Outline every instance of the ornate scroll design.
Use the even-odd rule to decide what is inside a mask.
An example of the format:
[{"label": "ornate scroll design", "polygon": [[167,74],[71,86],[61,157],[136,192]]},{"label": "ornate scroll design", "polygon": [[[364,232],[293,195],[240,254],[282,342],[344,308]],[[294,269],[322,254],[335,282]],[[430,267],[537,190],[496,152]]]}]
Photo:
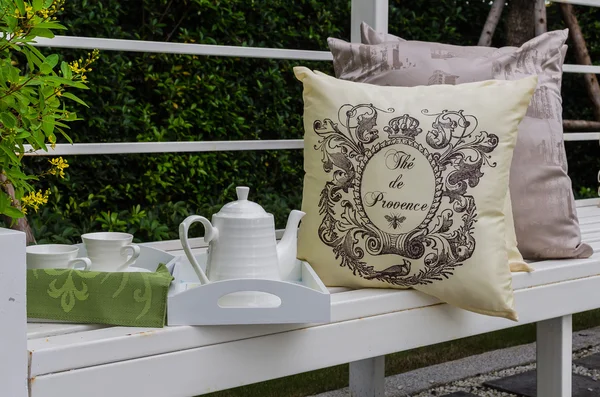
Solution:
[{"label": "ornate scroll design", "polygon": [[[451,276],[454,270],[473,254],[476,244],[473,231],[477,217],[476,204],[472,195],[467,194],[469,189],[476,187],[483,176],[482,166],[495,167],[490,154],[497,146],[499,141],[496,135],[477,130],[477,118],[460,111],[444,110],[439,113],[431,113],[425,108],[420,118],[433,118],[430,129],[424,134],[418,119],[407,114],[391,118],[383,130],[388,136],[382,139],[376,125],[379,113],[395,113],[394,109],[382,110],[371,104],[346,105],[339,109],[337,123],[328,118],[314,121],[313,128],[320,139],[313,149],[321,151],[324,171],[332,176],[320,193],[319,214],[323,217],[317,233],[321,241],[331,247],[339,264],[361,277],[383,281],[395,285],[408,287],[420,284],[428,284]],[[374,156],[385,155],[385,150],[399,145],[411,148],[424,157],[432,169],[435,181],[435,190],[431,205],[423,221],[411,230],[404,230],[403,224],[407,218],[401,211],[392,211],[384,217],[393,232],[383,231],[373,223],[365,211],[361,190],[365,168]],[[366,262],[365,254],[373,256],[384,255],[398,255],[398,263],[382,270],[377,270]],[[424,264],[416,271],[412,271],[416,259]]]}]

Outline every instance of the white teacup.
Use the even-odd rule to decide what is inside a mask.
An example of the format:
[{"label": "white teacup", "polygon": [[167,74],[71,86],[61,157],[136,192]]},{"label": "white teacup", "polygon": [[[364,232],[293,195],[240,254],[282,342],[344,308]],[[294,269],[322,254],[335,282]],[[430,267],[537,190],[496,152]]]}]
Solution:
[{"label": "white teacup", "polygon": [[[66,268],[84,270],[89,270],[91,263],[90,259],[85,257],[78,258],[79,247],[63,244],[41,244],[39,245],[31,245],[26,247],[26,256],[27,268],[32,269],[57,268]],[[81,265],[76,266],[79,262]]]},{"label": "white teacup", "polygon": [[[133,235],[128,233],[114,232],[95,232],[81,235],[88,256],[91,260],[92,264],[92,271],[115,272],[124,271],[132,264],[133,264],[140,254],[140,250],[139,246],[132,244]],[[127,257],[130,250],[131,256]]]}]

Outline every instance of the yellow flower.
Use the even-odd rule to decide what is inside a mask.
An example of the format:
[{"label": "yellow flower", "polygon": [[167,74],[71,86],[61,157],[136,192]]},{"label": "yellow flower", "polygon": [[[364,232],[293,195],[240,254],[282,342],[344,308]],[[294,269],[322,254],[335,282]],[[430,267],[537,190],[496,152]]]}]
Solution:
[{"label": "yellow flower", "polygon": [[57,157],[59,158],[54,158],[48,161],[51,163],[52,167],[49,172],[52,175],[58,175],[61,177],[59,178],[64,178],[64,169],[69,167],[68,162],[61,157]]},{"label": "yellow flower", "polygon": [[80,66],[81,58],[80,60],[72,62],[73,63],[69,64],[70,69],[75,73],[83,73],[87,70],[85,68],[81,67]]},{"label": "yellow flower", "polygon": [[[65,10],[62,6],[64,4],[64,0],[54,0],[49,7],[41,9],[36,12],[37,16],[38,16],[44,20],[56,20],[55,14],[59,11]],[[31,5],[26,5],[26,9],[28,18],[31,18],[34,14]]]},{"label": "yellow flower", "polygon": [[48,136],[48,140],[51,144],[51,148],[54,149],[55,149],[56,145],[56,138],[54,136],[50,136],[49,138]]},{"label": "yellow flower", "polygon": [[88,55],[87,59],[83,60],[81,58],[77,60],[70,63],[69,67],[74,74],[79,75],[82,81],[86,81],[87,77],[84,73],[92,71],[92,70],[89,66],[99,58],[99,50],[95,49],[90,53],[86,54]]},{"label": "yellow flower", "polygon": [[28,208],[33,208],[36,213],[41,205],[47,204],[50,191],[46,190],[43,194],[42,191],[32,192],[21,198],[22,212],[26,215]]}]

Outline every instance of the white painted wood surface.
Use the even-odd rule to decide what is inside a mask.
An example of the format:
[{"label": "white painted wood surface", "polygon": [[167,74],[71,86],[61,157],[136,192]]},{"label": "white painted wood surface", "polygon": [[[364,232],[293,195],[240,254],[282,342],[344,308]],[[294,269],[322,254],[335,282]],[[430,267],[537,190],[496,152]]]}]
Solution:
[{"label": "white painted wood surface", "polygon": [[566,315],[564,316],[550,319],[538,322],[536,326],[536,339],[537,383],[537,395],[547,397],[571,397],[572,391],[572,315]]},{"label": "white painted wood surface", "polygon": [[[48,156],[83,155],[130,154],[169,153],[192,153],[226,151],[248,151],[271,150],[298,150],[304,148],[303,139],[290,139],[288,140],[261,140],[215,141],[161,142],[131,142],[109,143],[91,143],[57,144],[54,149],[33,151],[30,145],[23,145],[26,151],[25,156]],[[599,140],[600,132],[570,132],[564,134],[564,141],[580,141]]]},{"label": "white painted wood surface", "polygon": [[295,139],[285,140],[255,140],[209,141],[157,142],[133,142],[111,143],[91,143],[57,144],[55,149],[32,151],[31,145],[24,145],[25,150],[28,151],[25,155],[32,156],[85,155],[116,154],[149,153],[198,152],[233,151],[277,150],[292,149],[302,149],[304,146],[302,139]]},{"label": "white painted wood surface", "polygon": [[578,213],[578,215],[586,212],[592,212],[592,214],[594,210],[592,207],[596,205],[600,204],[600,198],[595,197],[597,198],[592,198],[576,200],[575,202]]},{"label": "white painted wood surface", "polygon": [[110,327],[105,325],[81,324],[51,323],[43,322],[36,323],[27,323],[27,339],[41,339],[61,335],[67,335],[72,333],[81,332]]},{"label": "white painted wood surface", "polygon": [[[202,286],[196,275],[191,281],[195,286],[189,289],[179,287],[185,287],[187,279],[180,280],[177,274],[181,267],[188,266],[188,274],[193,272],[189,261],[181,259],[176,266],[174,274],[175,279],[169,290],[167,312],[168,325],[175,325],[273,324],[294,323],[329,323],[331,313],[331,296],[328,290],[316,274],[310,265],[304,262],[297,262],[301,268],[302,282],[297,283],[277,280],[244,279],[215,281]],[[226,307],[220,307],[218,302],[221,297],[240,291],[257,291],[271,294],[279,298],[279,307],[248,307],[244,308]]]},{"label": "white painted wood surface", "polygon": [[0,396],[24,397],[28,396],[27,387],[28,362],[27,341],[26,296],[26,259],[25,255],[26,239],[24,233],[8,229],[0,228]]},{"label": "white painted wood surface", "polygon": [[575,5],[591,6],[596,7],[600,7],[600,0],[552,0],[553,2],[560,3],[569,3]]},{"label": "white painted wood surface", "polygon": [[357,361],[349,363],[349,387],[351,397],[385,397],[385,356],[378,356],[376,357]]},{"label": "white painted wood surface", "polygon": [[587,73],[600,74],[600,66],[592,65],[582,65],[566,64],[564,65],[563,66],[563,72],[570,73]]},{"label": "white painted wood surface", "polygon": [[[386,354],[514,326],[556,318],[600,307],[600,252],[588,259],[545,261],[531,264],[535,272],[512,274],[520,323],[475,314],[443,304],[436,299],[416,291],[329,289],[332,293],[331,323],[324,325],[310,324],[226,326],[182,326],[153,329],[111,327],[57,335],[57,328],[65,325],[48,325],[55,336],[43,337],[32,335],[27,346],[32,353],[31,376],[36,378],[32,385],[32,397],[75,397],[85,384],[92,392],[89,396],[131,397],[131,393],[145,393],[148,397],[189,396],[266,380],[320,368],[382,356]],[[600,230],[600,210],[597,199],[577,201],[580,219],[597,219]],[[582,234],[596,251],[600,250],[600,231]],[[184,251],[173,251],[173,255],[181,255]],[[37,328],[36,335],[42,335],[43,330]],[[230,372],[240,376],[231,377]]]},{"label": "white painted wood surface", "polygon": [[570,132],[564,134],[564,140],[567,141],[587,141],[594,140],[596,141],[600,139],[600,132]]},{"label": "white painted wood surface", "polygon": [[[488,317],[464,311],[445,304],[439,304],[416,309],[396,312],[257,337],[248,337],[225,343],[219,343],[197,348],[178,350],[165,354],[151,355],[149,351],[145,357],[86,368],[37,376],[32,384],[32,397],[76,397],[86,390],[86,397],[129,397],[133,395],[143,395],[147,397],[163,397],[192,396],[373,357],[514,326],[518,324],[505,319]],[[535,322],[565,315],[575,312],[600,307],[600,276],[516,291],[516,303],[521,319],[520,324]],[[196,333],[213,332],[204,327],[197,327]],[[145,336],[150,346],[154,336]]]},{"label": "white painted wood surface", "polygon": [[365,22],[375,30],[382,33],[388,33],[388,15],[389,7],[388,0],[352,0],[351,5],[351,42],[360,43],[361,39],[360,30],[360,23]]},{"label": "white painted wood surface", "polygon": [[328,51],[319,51],[272,48],[214,45],[186,43],[166,42],[85,37],[70,36],[56,36],[52,39],[37,37],[33,46],[61,48],[96,49],[100,50],[173,54],[240,57],[301,60],[322,61],[332,61],[332,54]]}]

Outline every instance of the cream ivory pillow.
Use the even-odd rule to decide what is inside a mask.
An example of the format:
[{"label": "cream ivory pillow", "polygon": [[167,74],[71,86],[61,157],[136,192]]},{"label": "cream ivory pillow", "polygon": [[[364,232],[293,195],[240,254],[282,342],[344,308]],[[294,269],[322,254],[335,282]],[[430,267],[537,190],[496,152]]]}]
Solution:
[{"label": "cream ivory pillow", "polygon": [[304,84],[304,180],[302,210],[307,213],[299,228],[298,257],[309,262],[327,286],[391,288],[415,288],[456,306],[479,313],[517,319],[513,304],[512,278],[507,263],[508,257],[505,240],[505,200],[507,196],[509,171],[519,123],[524,116],[537,82],[537,75],[512,82],[492,80],[467,84],[408,87],[379,86],[342,80],[302,67],[295,67],[295,75]]}]

